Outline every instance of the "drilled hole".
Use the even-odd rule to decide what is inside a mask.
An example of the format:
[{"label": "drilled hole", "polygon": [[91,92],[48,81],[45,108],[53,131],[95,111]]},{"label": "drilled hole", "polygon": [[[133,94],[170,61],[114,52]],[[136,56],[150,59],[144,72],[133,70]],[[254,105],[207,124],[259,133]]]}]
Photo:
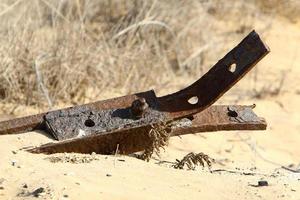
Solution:
[{"label": "drilled hole", "polygon": [[86,125],[84,126],[91,127],[95,126],[95,122],[91,119],[87,119],[84,124]]},{"label": "drilled hole", "polygon": [[194,105],[198,103],[198,97],[196,96],[194,96],[188,99],[188,103]]},{"label": "drilled hole", "polygon": [[233,73],[234,72],[236,71],[236,67],[237,67],[236,63],[232,63],[229,67],[228,70]]},{"label": "drilled hole", "polygon": [[193,119],[194,121],[194,116],[187,116],[186,118],[192,121]]},{"label": "drilled hole", "polygon": [[237,117],[238,115],[239,114],[235,111],[228,111],[228,116],[233,117]]}]

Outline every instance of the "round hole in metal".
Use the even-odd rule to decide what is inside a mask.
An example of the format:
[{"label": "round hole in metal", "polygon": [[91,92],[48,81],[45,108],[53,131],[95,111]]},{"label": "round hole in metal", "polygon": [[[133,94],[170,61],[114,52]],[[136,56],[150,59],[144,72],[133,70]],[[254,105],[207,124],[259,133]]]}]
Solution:
[{"label": "round hole in metal", "polygon": [[198,97],[196,96],[194,96],[188,99],[188,103],[194,105],[198,103]]},{"label": "round hole in metal", "polygon": [[239,114],[235,111],[230,110],[229,112],[228,110],[228,116],[231,117],[237,117],[238,115]]},{"label": "round hole in metal", "polygon": [[91,127],[95,126],[95,122],[91,119],[87,119],[84,123],[85,126],[87,127]]},{"label": "round hole in metal", "polygon": [[229,67],[228,70],[233,73],[236,71],[236,67],[237,67],[236,63],[232,63]]}]

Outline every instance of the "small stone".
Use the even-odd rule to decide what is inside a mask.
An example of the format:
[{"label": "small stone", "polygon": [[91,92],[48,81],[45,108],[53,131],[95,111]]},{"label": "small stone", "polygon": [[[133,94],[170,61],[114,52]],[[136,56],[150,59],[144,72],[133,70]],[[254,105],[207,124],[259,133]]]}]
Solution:
[{"label": "small stone", "polygon": [[63,174],[66,176],[72,176],[76,174],[73,172],[68,172]]},{"label": "small stone", "polygon": [[63,195],[64,198],[68,198],[69,196],[66,194]]},{"label": "small stone", "polygon": [[94,156],[97,154],[94,152],[92,152],[91,155]]},{"label": "small stone", "polygon": [[264,186],[268,186],[268,182],[264,180],[260,180],[262,181],[258,181],[258,186],[260,187]]},{"label": "small stone", "polygon": [[11,162],[12,166],[15,166],[17,162],[16,160],[12,160]]},{"label": "small stone", "polygon": [[2,186],[0,186],[0,190],[4,190],[4,187]]},{"label": "small stone", "polygon": [[43,194],[44,192],[45,194],[45,189],[42,187],[41,187],[37,189],[32,192],[32,195],[36,197],[42,196]]},{"label": "small stone", "polygon": [[12,152],[13,154],[17,154],[18,152],[14,150]]},{"label": "small stone", "polygon": [[113,175],[109,174],[106,174],[107,177],[111,177]]},{"label": "small stone", "polygon": [[20,165],[18,165],[17,168],[22,168],[22,166]]},{"label": "small stone", "polygon": [[28,184],[27,186],[26,182],[23,186],[23,188],[28,188]]}]

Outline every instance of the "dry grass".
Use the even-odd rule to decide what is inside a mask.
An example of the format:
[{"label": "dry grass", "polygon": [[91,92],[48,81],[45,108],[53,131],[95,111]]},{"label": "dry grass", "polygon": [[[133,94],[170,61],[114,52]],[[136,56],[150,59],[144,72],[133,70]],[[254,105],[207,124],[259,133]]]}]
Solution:
[{"label": "dry grass", "polygon": [[286,76],[287,74],[286,72],[282,72],[280,77],[277,78],[279,79],[274,82],[276,83],[269,83],[268,85],[264,85],[264,86],[258,89],[254,88],[253,89],[251,92],[251,97],[257,99],[264,99],[268,97],[273,97],[278,96],[282,92],[284,84],[286,80]]},{"label": "dry grass", "polygon": [[[265,14],[272,15],[276,13],[291,17],[294,21],[299,15],[299,7],[297,1],[269,0],[260,1],[256,0],[246,1],[233,0],[230,4],[222,0],[198,1],[194,0],[188,1],[173,0],[169,1],[109,0],[51,0],[2,0],[0,6],[0,100],[7,102],[16,102],[22,105],[34,105],[42,108],[55,106],[59,102],[63,102],[76,104],[101,98],[102,93],[115,89],[124,94],[155,88],[165,87],[178,76],[196,78],[202,74],[223,55],[232,45],[231,41],[240,39],[252,29],[255,20],[260,20]],[[273,21],[264,20],[263,25],[256,28],[263,34]]]},{"label": "dry grass", "polygon": [[166,124],[162,123],[157,125],[152,125],[152,126],[148,134],[149,139],[148,137],[149,144],[145,149],[143,153],[137,157],[143,160],[149,161],[153,155],[154,154],[156,154],[158,157],[162,148],[164,151],[164,149],[168,144],[170,136],[170,133],[171,129]]},{"label": "dry grass", "polygon": [[186,155],[180,160],[176,159],[176,163],[172,166],[176,169],[184,169],[185,165],[189,170],[195,170],[196,168],[196,166],[202,166],[204,169],[206,163],[209,169],[210,167],[211,169],[213,159],[212,159],[207,155],[201,152],[199,153],[198,153],[191,152]]}]

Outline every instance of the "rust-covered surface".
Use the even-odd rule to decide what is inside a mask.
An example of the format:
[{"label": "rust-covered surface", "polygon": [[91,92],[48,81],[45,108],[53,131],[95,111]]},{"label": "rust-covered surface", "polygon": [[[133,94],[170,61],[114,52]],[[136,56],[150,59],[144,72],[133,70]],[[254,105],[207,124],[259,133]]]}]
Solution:
[{"label": "rust-covered surface", "polygon": [[[190,86],[176,93],[158,98],[160,104],[160,108],[162,111],[171,112],[173,118],[179,117],[200,112],[214,103],[218,99],[253,68],[257,62],[259,62],[265,55],[269,53],[269,48],[264,43],[256,32],[253,31],[247,36],[234,48],[221,59],[205,74],[198,80]],[[197,98],[198,102],[194,104],[189,103],[188,100],[193,97]]]},{"label": "rust-covered surface", "polygon": [[18,118],[0,122],[0,135],[9,134],[14,134],[26,132],[39,129],[41,128],[43,123],[43,119],[44,113],[39,114],[23,117]]},{"label": "rust-covered surface", "polygon": [[[125,128],[144,126],[161,122],[166,120],[166,113],[157,111],[156,108],[155,102],[149,101],[149,104],[143,98],[142,100],[138,99],[134,101],[132,107],[106,109],[104,110],[92,109],[86,106],[82,106],[78,108],[74,108],[66,110],[61,110],[49,113],[44,117],[48,132],[50,132],[55,138],[59,140],[63,140],[73,138],[82,137],[94,134],[101,134],[117,130],[121,130]],[[145,101],[143,104],[142,101]]]},{"label": "rust-covered surface", "polygon": [[149,102],[156,101],[155,92],[151,90],[149,91],[115,98],[101,101],[94,102],[82,105],[61,109],[54,111],[50,111],[46,113],[42,113],[40,114],[23,117],[0,122],[0,135],[7,134],[16,134],[30,131],[40,129],[45,129],[44,119],[45,115],[53,112],[57,112],[62,110],[67,111],[75,108],[80,110],[83,106],[84,107],[96,110],[116,109],[121,108],[129,107],[133,101],[139,98],[145,98]]},{"label": "rust-covered surface", "polygon": [[[118,151],[122,154],[128,154],[143,150],[151,143],[148,134],[151,128],[150,126],[146,126],[142,127],[130,129],[125,129],[118,131],[92,135],[85,137],[72,139],[43,145],[39,147],[28,150],[33,153],[42,153],[49,154],[65,152],[90,153],[94,152],[102,154],[111,154],[115,152],[118,145]],[[252,106],[212,106],[199,114],[193,115],[193,119],[183,119],[178,122],[172,122],[171,127],[166,129],[170,132],[170,136],[174,136],[192,133],[212,131],[229,130],[266,130],[266,123],[264,119],[257,117],[255,113],[252,110]],[[231,116],[228,107],[234,107],[237,116]],[[249,115],[251,117],[246,117],[246,120],[237,120],[238,117],[241,117]]]},{"label": "rust-covered surface", "polygon": [[[1,122],[0,123],[0,134],[20,133],[37,129],[45,129],[45,115],[48,119],[58,113],[65,113],[76,110],[80,111],[86,109],[90,109],[96,112],[107,112],[102,110],[115,109],[126,109],[130,108],[135,100],[142,98],[149,104],[152,111],[157,111],[164,115],[163,121],[167,122],[197,113],[202,111],[211,105],[228,90],[249,71],[253,68],[255,64],[265,56],[269,51],[268,47],[263,43],[258,34],[254,31],[253,31],[247,36],[234,48],[204,75],[197,81],[190,86],[178,92],[172,94],[157,98],[154,92],[150,91],[141,93],[92,103],[65,109],[17,119]],[[59,129],[57,129],[49,127],[56,139],[65,139],[75,137],[78,135],[54,131]],[[125,127],[134,128],[145,125],[146,124],[133,123]],[[190,98],[196,98],[197,101],[192,103],[188,102]],[[107,127],[107,131],[110,131],[114,129],[113,127]],[[119,120],[121,128],[123,124],[123,120]],[[108,117],[113,118],[113,116],[105,116]],[[69,134],[65,136],[61,134]]]},{"label": "rust-covered surface", "polygon": [[[41,146],[30,151],[35,152],[47,153],[66,152],[75,152],[88,153],[93,152],[107,154],[112,153],[118,144],[120,152],[126,154],[141,150],[150,142],[148,139],[148,133],[153,126],[161,124],[169,124],[175,122],[170,128],[171,134],[176,135],[198,132],[225,130],[262,130],[266,128],[265,121],[257,117],[249,106],[210,106],[215,102],[238,81],[248,73],[269,51],[268,47],[264,43],[256,32],[252,31],[249,35],[244,38],[241,42],[221,59],[205,74],[197,81],[188,87],[175,93],[159,97],[152,90],[140,93],[72,107],[26,117],[0,122],[0,134],[7,134],[20,133],[37,129],[46,131],[61,142],[48,144]],[[190,126],[179,126],[185,124]]]},{"label": "rust-covered surface", "polygon": [[232,106],[226,105],[218,106],[212,106],[208,108],[202,112],[194,115],[189,119],[185,118],[181,120],[173,121],[173,127],[172,136],[203,132],[222,131],[245,130],[265,130],[267,126],[265,119],[257,116],[253,111],[254,105],[248,106],[236,105]]}]

